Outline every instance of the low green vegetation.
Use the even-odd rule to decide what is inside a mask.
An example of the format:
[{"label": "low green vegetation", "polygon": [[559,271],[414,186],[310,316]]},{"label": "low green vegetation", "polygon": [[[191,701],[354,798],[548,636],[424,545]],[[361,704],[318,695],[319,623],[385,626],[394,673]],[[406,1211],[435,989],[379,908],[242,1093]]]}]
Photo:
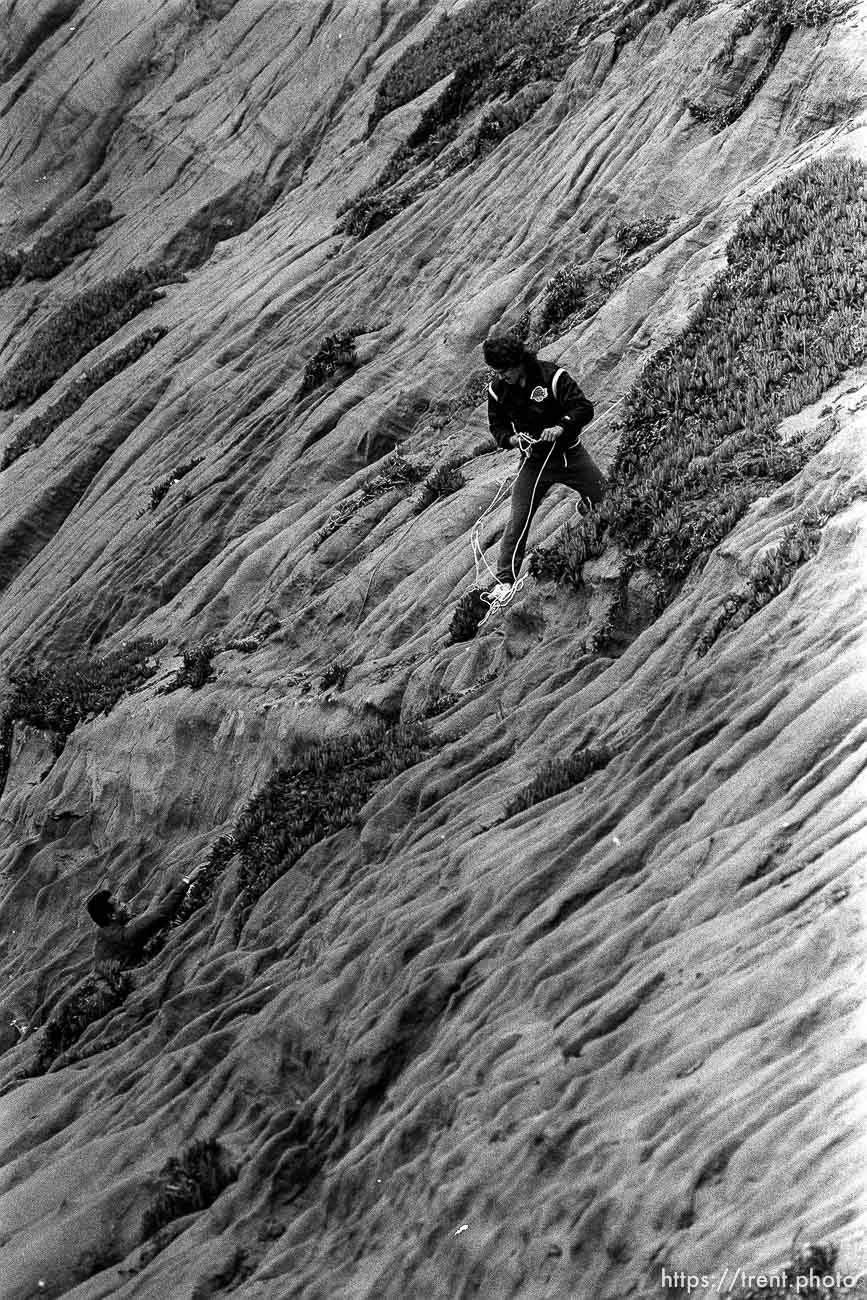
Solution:
[{"label": "low green vegetation", "polygon": [[478,0],[452,16],[445,15],[426,38],[408,48],[390,67],[378,89],[368,123],[368,132],[386,115],[394,109],[411,101],[445,77],[464,69],[474,68],[486,72],[508,55],[517,41],[516,27],[530,6],[528,0]]},{"label": "low green vegetation", "polygon": [[753,0],[742,9],[719,56],[719,64],[724,68],[730,67],[734,60],[738,42],[762,25],[768,29],[763,56],[736,96],[727,105],[687,99],[683,103],[698,120],[709,123],[714,131],[722,130],[741,116],[764,84],[780,57],[794,31],[801,28],[817,27],[840,20],[853,7],[852,0]]},{"label": "low green vegetation", "polygon": [[[386,114],[413,100],[445,78],[449,79],[372,186],[340,209],[342,231],[361,239],[405,208],[427,188],[488,153],[522,124],[549,96],[574,61],[583,44],[598,31],[609,30],[615,18],[616,53],[639,32],[654,15],[667,7],[668,0],[649,0],[643,5],[622,4],[619,17],[581,0],[479,0],[443,17],[423,40],[409,47],[390,67],[378,89],[367,128],[371,131]],[[473,114],[476,118],[471,135],[439,161]],[[406,181],[409,171],[437,160],[436,170],[414,181]]]},{"label": "low green vegetation", "polygon": [[579,261],[568,261],[548,279],[543,292],[543,299],[535,324],[539,335],[543,335],[554,329],[583,306],[587,298],[589,274],[586,264]]},{"label": "low green vegetation", "polygon": [[212,1138],[193,1142],[182,1150],[179,1156],[170,1158],[160,1170],[155,1191],[143,1217],[142,1237],[148,1240],[173,1221],[209,1207],[229,1185],[237,1179],[237,1170],[231,1162],[225,1149],[218,1140]]},{"label": "low green vegetation", "polygon": [[240,895],[248,908],[311,847],[353,822],[379,782],[387,781],[421,760],[430,740],[421,723],[409,723],[394,726],[378,725],[354,735],[327,740],[311,747],[275,773],[245,808],[232,832],[239,857],[238,880]]},{"label": "low green vegetation", "polygon": [[[534,0],[477,0],[443,17],[423,40],[409,47],[390,67],[378,89],[367,127],[370,132],[386,114],[418,97],[447,76],[451,79],[417,131],[414,145],[429,139],[466,112],[498,97],[510,97],[533,82],[557,82],[568,70],[582,41],[597,31],[611,29],[611,11],[581,0],[551,0],[541,4]],[[619,50],[656,14],[665,9],[671,0],[647,0],[642,4],[624,3],[614,27]]]},{"label": "low green vegetation", "polygon": [[360,329],[356,327],[323,337],[316,353],[306,362],[300,390],[301,395],[309,392],[321,385],[341,368],[353,369],[358,361],[354,340]]},{"label": "low green vegetation", "polygon": [[78,1040],[86,1029],[123,1003],[133,987],[131,975],[117,963],[106,963],[98,971],[88,975],[77,989],[64,1000],[59,1008],[45,1024],[36,1057],[31,1068],[31,1073],[36,1076],[46,1073],[57,1059],[67,1052]]},{"label": "low green vegetation", "polygon": [[585,517],[578,516],[559,531],[550,545],[538,547],[529,558],[528,565],[530,574],[541,581],[556,581],[580,588],[583,584],[583,568],[586,560],[602,555],[607,543],[607,531],[598,512]]},{"label": "low green vegetation", "polygon": [[54,276],[72,261],[78,254],[95,246],[97,233],[112,222],[111,205],[107,200],[95,200],[69,213],[52,231],[39,237],[28,250],[0,250],[0,290],[5,289],[20,276],[23,280],[48,279]]},{"label": "low green vegetation", "polygon": [[[213,847],[207,861],[195,877],[191,885],[181,902],[171,921],[171,928],[175,928],[184,922],[208,901],[234,855],[237,848],[233,834],[219,836]],[[161,942],[165,942],[166,932],[161,935]],[[150,949],[148,955],[152,956],[157,949]]]},{"label": "low green vegetation", "polygon": [[20,273],[24,279],[50,279],[67,265],[80,253],[95,246],[97,232],[110,224],[112,219],[110,202],[96,199],[71,213],[49,233],[40,237],[21,257]]},{"label": "low green vegetation", "polygon": [[317,549],[361,509],[371,501],[394,491],[407,492],[426,476],[430,468],[429,464],[414,463],[397,450],[384,458],[381,469],[361,488],[339,503],[332,511],[314,538],[313,549]]},{"label": "low green vegetation", "polygon": [[765,553],[754,566],[745,584],[728,595],[712,622],[700,639],[697,649],[699,655],[705,655],[723,632],[740,627],[786,589],[799,569],[819,551],[823,527],[833,515],[850,504],[861,493],[857,488],[836,496],[826,508],[806,510],[799,520],[786,528],[781,542]]},{"label": "low green vegetation", "polygon": [[157,285],[174,277],[162,267],[132,268],[114,278],[102,281],[69,301],[35,330],[28,344],[0,380],[0,409],[30,403],[47,390],[65,372],[92,349],[110,337],[133,317],[153,304],[158,298]]},{"label": "low green vegetation", "polygon": [[798,443],[782,443],[778,422],[813,402],[865,353],[861,315],[867,282],[867,207],[862,164],[837,156],[816,161],[778,184],[742,219],[727,249],[728,267],[709,287],[691,325],[651,359],[628,395],[607,508],[613,538],[639,562],[670,583],[677,583],[722,539],[755,498],[799,472],[811,451]]},{"label": "low green vegetation", "polygon": [[0,291],[4,290],[16,280],[21,270],[22,256],[19,252],[0,249]]},{"label": "low green vegetation", "polygon": [[203,461],[204,457],[195,457],[189,461],[176,466],[166,478],[162,480],[152,488],[149,505],[150,512],[156,510],[172,486],[184,478]]},{"label": "low green vegetation", "polygon": [[595,772],[607,766],[613,756],[606,745],[577,748],[567,757],[546,762],[531,783],[505,806],[505,820],[582,782]]},{"label": "low green vegetation", "polygon": [[867,283],[867,214],[863,165],[846,157],[831,156],[816,161],[778,183],[742,218],[728,247],[728,267],[709,285],[691,325],[651,358],[626,397],[618,447],[605,500],[574,524],[561,546],[574,554],[562,562],[563,576],[576,572],[604,533],[621,548],[625,574],[643,567],[657,580],[661,605],[667,602],[757,499],[797,474],[817,448],[816,441],[798,438],[783,442],[779,422],[815,400],[866,354],[861,316]]},{"label": "low green vegetation", "polygon": [[124,695],[135,690],[156,673],[158,666],[158,654],[165,642],[145,638],[124,643],[119,649],[102,656],[73,656],[56,660],[38,668],[20,668],[9,675],[12,692],[5,709],[9,721],[20,721],[54,733],[56,753],[60,753],[68,737],[79,723],[100,713],[108,713]]},{"label": "low green vegetation", "polygon": [[77,379],[66,389],[61,398],[41,414],[30,421],[12,440],[3,451],[0,470],[5,469],[22,455],[42,445],[54,430],[75,412],[94,392],[140,357],[165,335],[166,329],[154,327],[142,332],[122,348],[113,353]]}]

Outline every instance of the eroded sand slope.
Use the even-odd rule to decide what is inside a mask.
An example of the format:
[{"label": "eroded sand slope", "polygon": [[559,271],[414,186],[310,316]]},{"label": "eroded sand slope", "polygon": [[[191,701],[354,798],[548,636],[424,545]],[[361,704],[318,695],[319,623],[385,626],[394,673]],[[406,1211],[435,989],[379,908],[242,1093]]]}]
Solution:
[{"label": "eroded sand slope", "polygon": [[[563,258],[614,255],[613,227],[645,211],[678,213],[670,232],[596,314],[553,344],[598,404],[586,443],[604,465],[614,453],[616,405],[648,354],[683,324],[717,269],[736,218],[780,175],[833,148],[864,157],[867,138],[854,110],[829,123],[827,104],[863,94],[864,15],[794,35],[749,110],[722,133],[692,120],[680,101],[712,85],[713,57],[737,16],[725,7],[671,25],[659,14],[612,61],[611,34],[596,36],[549,99],[491,154],[358,243],[334,234],[336,204],[373,178],[426,101],[399,109],[363,138],[376,84],[390,58],[448,7],[247,3],[125,5],[79,4],[4,82],[3,218],[12,243],[49,207],[88,183],[124,213],[90,255],[51,281],[14,285],[1,296],[3,365],[57,302],[101,275],[183,248],[188,277],[2,428],[8,439],[80,373],[152,322],[166,335],[0,477],[3,664],[149,634],[168,639],[155,679],[73,733],[55,762],[48,737],[20,728],[0,810],[2,889],[0,1296],[251,1297],[613,1297],[662,1295],[662,1268],[712,1273],[785,1261],[794,1239],[835,1239],[850,1271],[860,1266],[864,1195],[863,863],[865,842],[863,664],[865,374],[855,370],[791,425],[832,432],[806,469],[751,510],[657,622],[637,600],[617,658],[588,649],[614,579],[606,556],[589,566],[583,591],[530,582],[512,610],[467,644],[449,644],[448,621],[474,573],[468,532],[512,464],[488,446],[480,405],[438,429],[428,404],[453,397],[482,366],[478,345],[490,327],[532,305]],[[77,1063],[22,1081],[38,1038],[9,1025],[42,1019],[89,966],[92,930],[80,904],[105,875],[143,902],[206,854],[258,787],[305,742],[422,709],[449,691],[460,698],[430,721],[435,742],[425,758],[373,794],[361,822],[312,849],[261,898],[238,936],[233,862],[208,905],[173,933],[123,1006],[86,1032]],[[147,1261],[140,1228],[162,1164],[193,1138],[219,1136],[240,1169],[237,1181]],[[810,506],[830,513],[817,553],[769,606],[698,654],[722,600]],[[472,450],[465,489],[419,513],[401,492],[375,498],[319,546],[316,533],[394,444],[431,463]],[[571,790],[507,818],[506,805],[551,758],[600,742],[614,751],[610,764]],[[303,367],[323,334],[359,321],[359,368],[338,386],[297,397]],[[183,647],[205,636],[259,638],[255,651],[224,650],[206,687],[165,694]],[[203,460],[152,512],[149,492],[176,464]],[[540,514],[538,537],[549,536],[573,508],[558,496]],[[350,668],[342,690],[318,685],[335,661]],[[15,49],[33,19],[10,6]],[[505,516],[499,511],[482,534],[489,551]]]}]

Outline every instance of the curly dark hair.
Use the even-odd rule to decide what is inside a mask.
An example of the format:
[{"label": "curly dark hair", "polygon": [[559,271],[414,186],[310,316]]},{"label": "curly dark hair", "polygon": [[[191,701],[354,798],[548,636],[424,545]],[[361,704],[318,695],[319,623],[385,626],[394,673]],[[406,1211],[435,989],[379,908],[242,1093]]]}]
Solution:
[{"label": "curly dark hair", "polygon": [[483,343],[483,354],[485,362],[494,369],[503,370],[527,360],[533,359],[535,354],[530,351],[514,333],[490,334]]}]

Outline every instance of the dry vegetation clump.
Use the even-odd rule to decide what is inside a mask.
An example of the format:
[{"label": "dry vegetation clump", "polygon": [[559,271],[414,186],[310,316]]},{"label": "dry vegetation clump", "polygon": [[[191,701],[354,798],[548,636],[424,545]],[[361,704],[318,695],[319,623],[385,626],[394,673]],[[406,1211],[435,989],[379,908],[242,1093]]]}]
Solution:
[{"label": "dry vegetation clump", "polygon": [[432,697],[425,706],[422,717],[433,718],[445,712],[460,700],[465,692],[444,692]]},{"label": "dry vegetation clump", "polygon": [[357,354],[354,344],[355,336],[362,331],[359,326],[324,337],[314,355],[306,362],[299,395],[309,392],[318,387],[341,368],[353,369],[357,363]]},{"label": "dry vegetation clump", "polygon": [[372,500],[396,490],[405,492],[422,480],[431,467],[427,464],[417,464],[402,455],[400,451],[396,450],[383,459],[382,468],[361,488],[339,503],[331,512],[325,522],[315,535],[313,549],[317,549],[362,508]]},{"label": "dry vegetation clump", "polygon": [[152,488],[148,510],[155,511],[172,486],[185,477],[203,461],[204,457],[195,457],[189,461],[176,466],[167,477]]},{"label": "dry vegetation clump", "polygon": [[505,820],[582,782],[593,773],[606,767],[612,758],[611,750],[604,745],[577,748],[566,758],[553,760],[545,763],[531,783],[507,804],[505,810]]},{"label": "dry vegetation clump", "polygon": [[144,1239],[151,1238],[171,1222],[209,1207],[237,1177],[237,1171],[221,1143],[213,1138],[193,1142],[182,1150],[179,1156],[170,1158],[161,1168],[154,1194],[143,1216],[142,1233]]},{"label": "dry vegetation clump", "polygon": [[615,239],[624,252],[628,254],[643,248],[655,242],[665,234],[675,219],[676,214],[670,213],[657,217],[642,212],[634,221],[621,224],[615,231]]},{"label": "dry vegetation clump", "polygon": [[350,200],[339,208],[336,215],[341,219],[338,224],[338,230],[354,238],[362,239],[374,232],[415,201],[422,191],[419,186],[405,186],[386,195],[378,184],[364,191],[355,200]]},{"label": "dry vegetation clump", "polygon": [[182,663],[173,682],[166,689],[166,693],[186,686],[196,691],[213,679],[215,674],[212,661],[219,648],[214,640],[206,639],[183,650]]},{"label": "dry vegetation clump", "polygon": [[439,499],[453,494],[465,486],[466,480],[461,468],[463,461],[458,457],[452,457],[444,462],[423,481],[417,497],[417,509],[422,511]]},{"label": "dry vegetation clump", "polygon": [[95,972],[88,975],[74,992],[68,996],[58,1009],[46,1022],[37,1054],[30,1071],[34,1076],[46,1073],[55,1061],[72,1047],[88,1027],[122,1004],[133,987],[132,976],[117,963],[105,963]]},{"label": "dry vegetation clump", "polygon": [[54,732],[56,753],[61,752],[69,735],[81,721],[101,713],[108,713],[123,695],[135,690],[157,672],[159,651],[165,643],[150,637],[123,643],[119,649],[102,656],[75,656],[57,660],[39,668],[23,668],[12,672],[9,677],[12,693],[6,707],[7,718]]},{"label": "dry vegetation clump", "polygon": [[432,696],[421,711],[421,716],[426,719],[438,716],[450,709],[455,704],[466,698],[496,679],[497,675],[496,670],[483,675],[477,679],[469,686],[458,692],[445,692]]},{"label": "dry vegetation clump", "polygon": [[351,665],[341,661],[336,660],[328,665],[319,682],[319,689],[323,691],[333,689],[342,690]]},{"label": "dry vegetation clump", "polygon": [[23,454],[42,445],[54,430],[68,418],[99,388],[139,358],[166,334],[163,327],[152,327],[138,335],[122,348],[113,353],[70,384],[60,399],[26,425],[4,449],[0,469],[5,469]]},{"label": "dry vegetation clump", "polygon": [[605,262],[600,259],[585,263],[578,260],[568,261],[545,283],[541,305],[535,316],[533,332],[536,345],[549,341],[564,332],[578,321],[593,315],[639,264],[630,260],[632,254],[661,236],[673,217],[656,219],[646,218],[619,228],[615,237],[621,246],[620,251],[613,262]]},{"label": "dry vegetation clump", "polygon": [[55,381],[88,352],[107,339],[136,315],[151,306],[158,298],[157,285],[177,277],[160,266],[131,269],[114,278],[104,280],[70,300],[35,331],[30,341],[0,381],[0,408],[9,408],[19,403],[28,404],[50,388]]},{"label": "dry vegetation clump", "polygon": [[[478,405],[484,399],[487,388],[493,377],[493,372],[486,367],[474,371],[469,375],[463,389],[452,397],[442,398],[432,403],[425,420],[433,431],[438,432],[447,426],[450,422]],[[527,337],[529,322],[529,312],[518,321],[521,326],[528,325],[524,333],[520,334],[516,328],[512,331],[524,341]]]},{"label": "dry vegetation clump", "polygon": [[316,744],[276,772],[246,806],[232,832],[239,857],[239,892],[245,906],[250,907],[308,848],[352,823],[377,784],[391,778],[420,760],[431,740],[422,724],[414,722],[392,726],[379,725],[354,735],[344,736]]},{"label": "dry vegetation clump", "polygon": [[867,282],[867,210],[862,163],[832,155],[807,165],[765,194],[741,220],[728,247],[728,267],[710,285],[690,326],[652,357],[626,397],[620,439],[607,496],[536,560],[539,574],[575,581],[587,556],[598,551],[606,535],[622,549],[625,574],[643,567],[657,580],[661,606],[671,599],[691,569],[701,565],[756,499],[797,474],[818,447],[804,438],[782,442],[779,422],[815,400],[865,355],[865,334],[861,317]]}]

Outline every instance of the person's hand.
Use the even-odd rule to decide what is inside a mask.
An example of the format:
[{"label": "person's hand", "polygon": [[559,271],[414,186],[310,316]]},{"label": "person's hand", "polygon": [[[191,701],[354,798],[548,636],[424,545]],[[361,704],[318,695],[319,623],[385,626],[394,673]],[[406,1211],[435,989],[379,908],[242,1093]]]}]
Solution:
[{"label": "person's hand", "polygon": [[555,427],[543,430],[539,436],[541,441],[546,442],[553,442],[560,436],[561,430],[559,427]]}]

